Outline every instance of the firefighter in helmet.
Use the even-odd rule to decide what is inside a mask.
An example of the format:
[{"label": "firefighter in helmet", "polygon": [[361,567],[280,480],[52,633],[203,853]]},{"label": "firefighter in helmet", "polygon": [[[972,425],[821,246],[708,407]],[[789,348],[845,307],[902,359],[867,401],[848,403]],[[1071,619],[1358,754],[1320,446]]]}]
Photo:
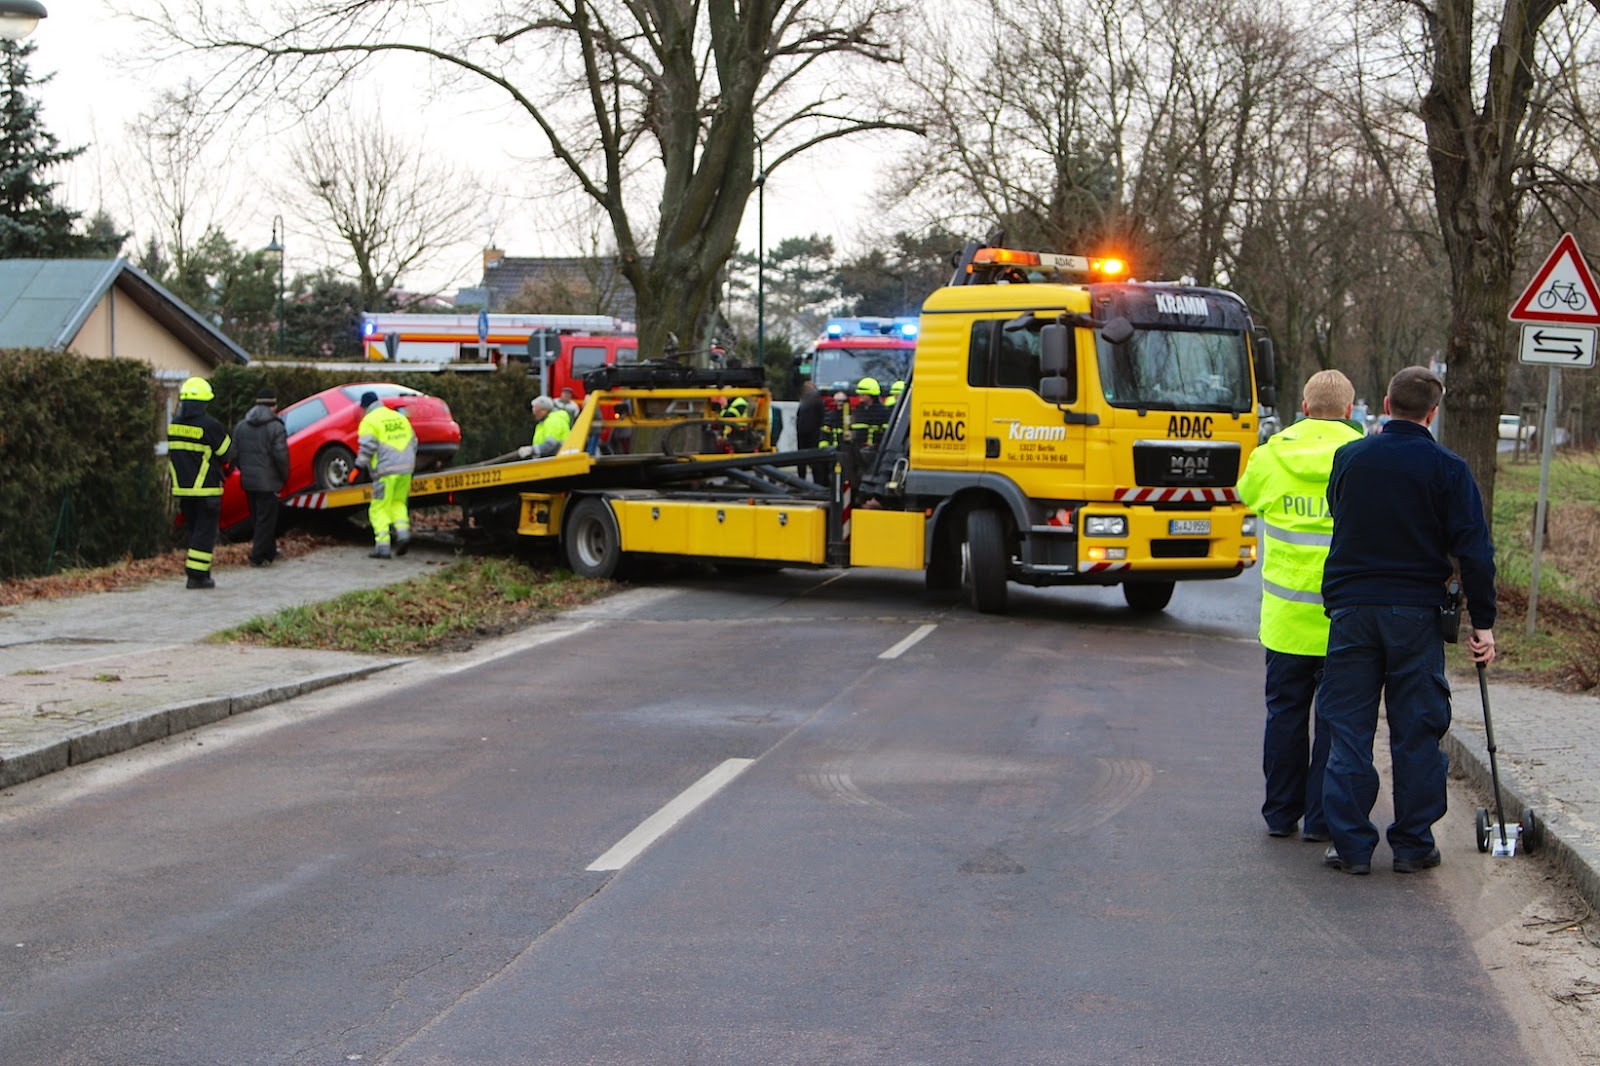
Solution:
[{"label": "firefighter in helmet", "polygon": [[752,406],[746,396],[736,394],[724,404],[721,410],[721,417],[724,421],[722,434],[728,446],[732,451],[742,453],[754,450],[754,429],[748,422],[752,414]]},{"label": "firefighter in helmet", "polygon": [[167,428],[167,452],[172,481],[171,493],[177,501],[187,532],[186,572],[188,589],[210,589],[216,587],[211,574],[213,554],[218,536],[224,468],[235,460],[236,450],[226,429],[206,412],[206,404],[215,397],[212,388],[206,379],[196,376],[182,382],[177,409]]},{"label": "firefighter in helmet", "polygon": [[903,379],[897,379],[891,384],[890,395],[885,402],[886,407],[894,407],[898,402],[905,389],[905,383]]},{"label": "firefighter in helmet", "polygon": [[861,402],[853,410],[851,428],[858,443],[868,447],[876,446],[889,419],[889,411],[881,399],[881,387],[875,378],[868,376],[858,380],[855,391]]}]

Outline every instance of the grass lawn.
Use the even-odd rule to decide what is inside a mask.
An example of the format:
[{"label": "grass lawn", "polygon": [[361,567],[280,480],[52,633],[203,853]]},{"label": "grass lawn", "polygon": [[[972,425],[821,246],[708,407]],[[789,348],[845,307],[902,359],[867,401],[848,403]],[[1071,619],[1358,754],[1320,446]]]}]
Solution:
[{"label": "grass lawn", "polygon": [[[1535,515],[1540,469],[1537,460],[1513,464],[1509,453],[1502,453],[1496,483],[1493,525],[1497,556],[1499,616],[1494,629],[1500,656],[1492,670],[1504,676],[1571,689],[1590,689],[1600,683],[1600,453],[1562,450],[1553,456],[1548,497],[1549,502],[1535,634],[1526,636]],[[1470,670],[1470,661],[1460,647],[1451,650],[1453,664]]]}]

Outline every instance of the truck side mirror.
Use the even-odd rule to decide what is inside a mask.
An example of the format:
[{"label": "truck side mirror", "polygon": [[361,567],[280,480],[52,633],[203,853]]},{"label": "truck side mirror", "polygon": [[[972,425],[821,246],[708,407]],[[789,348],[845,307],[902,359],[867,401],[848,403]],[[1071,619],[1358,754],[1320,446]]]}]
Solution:
[{"label": "truck side mirror", "polygon": [[1058,376],[1042,378],[1040,385],[1040,396],[1047,402],[1058,404],[1066,404],[1072,402],[1074,395],[1073,383],[1070,378]]},{"label": "truck side mirror", "polygon": [[1072,332],[1068,327],[1058,324],[1052,324],[1043,327],[1040,332],[1040,365],[1041,375],[1046,377],[1073,373],[1071,343]]},{"label": "truck side mirror", "polygon": [[1265,385],[1275,385],[1275,348],[1271,338],[1263,335],[1257,335],[1255,344],[1256,358],[1256,371],[1258,383]]}]

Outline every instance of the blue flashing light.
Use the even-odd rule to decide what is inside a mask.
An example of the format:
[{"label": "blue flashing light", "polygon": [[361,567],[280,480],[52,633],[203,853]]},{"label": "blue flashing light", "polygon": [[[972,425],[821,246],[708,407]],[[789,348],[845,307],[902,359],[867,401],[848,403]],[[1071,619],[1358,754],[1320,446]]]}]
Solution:
[{"label": "blue flashing light", "polygon": [[376,327],[373,321],[367,320],[362,323],[362,336],[369,337],[375,333]]},{"label": "blue flashing light", "polygon": [[829,339],[837,339],[845,337],[891,336],[913,340],[918,334],[919,328],[917,318],[844,317],[831,319],[826,324],[824,336]]}]

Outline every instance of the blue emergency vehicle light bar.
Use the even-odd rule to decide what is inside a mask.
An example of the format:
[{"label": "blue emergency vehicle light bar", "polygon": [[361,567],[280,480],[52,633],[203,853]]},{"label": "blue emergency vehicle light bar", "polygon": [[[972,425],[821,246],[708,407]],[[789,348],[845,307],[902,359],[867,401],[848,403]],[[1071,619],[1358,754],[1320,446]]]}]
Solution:
[{"label": "blue emergency vehicle light bar", "polygon": [[375,332],[375,323],[369,320],[362,323],[362,332],[363,336],[368,337],[372,336]]},{"label": "blue emergency vehicle light bar", "polygon": [[847,336],[857,337],[876,336],[894,336],[904,338],[915,338],[918,334],[918,319],[909,317],[902,318],[852,317],[830,319],[825,326],[825,336],[829,339],[837,339]]}]

